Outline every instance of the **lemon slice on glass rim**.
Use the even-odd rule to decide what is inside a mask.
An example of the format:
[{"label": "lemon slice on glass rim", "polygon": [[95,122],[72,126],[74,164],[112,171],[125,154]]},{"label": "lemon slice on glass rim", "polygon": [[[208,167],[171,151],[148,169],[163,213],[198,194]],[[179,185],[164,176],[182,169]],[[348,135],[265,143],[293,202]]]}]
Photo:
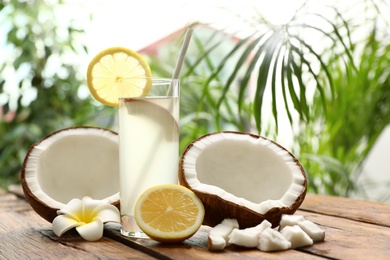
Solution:
[{"label": "lemon slice on glass rim", "polygon": [[160,184],[152,187],[146,190],[138,199],[135,206],[134,215],[137,224],[142,231],[151,238],[159,242],[174,243],[180,242],[190,237],[195,234],[202,224],[205,212],[203,204],[196,194],[187,188],[178,184]]},{"label": "lemon slice on glass rim", "polygon": [[129,49],[121,47],[113,47],[104,50],[97,54],[90,62],[87,71],[87,83],[92,96],[98,101],[105,105],[116,107],[118,106],[118,99],[121,97],[137,97],[146,96],[150,89],[152,84],[150,67],[143,57],[138,53]]}]

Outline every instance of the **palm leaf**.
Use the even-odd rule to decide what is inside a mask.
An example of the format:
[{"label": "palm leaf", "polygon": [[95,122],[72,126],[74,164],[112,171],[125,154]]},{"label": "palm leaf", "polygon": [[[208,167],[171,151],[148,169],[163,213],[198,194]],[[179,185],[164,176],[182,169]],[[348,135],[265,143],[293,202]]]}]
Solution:
[{"label": "palm leaf", "polygon": [[283,38],[281,32],[277,31],[271,35],[260,48],[263,57],[259,66],[257,80],[256,91],[253,103],[254,118],[255,120],[257,130],[260,134],[262,129],[261,124],[262,113],[263,99],[264,94],[267,86],[269,73],[272,63],[275,57],[275,52],[279,45],[278,43],[282,42]]}]

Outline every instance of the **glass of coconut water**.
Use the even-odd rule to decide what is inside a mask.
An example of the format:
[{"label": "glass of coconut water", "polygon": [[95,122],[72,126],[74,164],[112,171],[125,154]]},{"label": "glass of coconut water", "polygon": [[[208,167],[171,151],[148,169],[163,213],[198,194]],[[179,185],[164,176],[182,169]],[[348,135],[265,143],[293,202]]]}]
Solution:
[{"label": "glass of coconut water", "polygon": [[124,235],[134,237],[146,237],[138,227],[134,219],[134,207],[137,200],[142,193],[149,188],[158,184],[177,183],[178,162],[179,152],[179,79],[148,78],[152,81],[152,86],[147,96],[134,98],[122,97],[119,100],[119,153],[120,175],[120,192],[121,198],[120,202],[121,220],[122,227],[120,232]]}]

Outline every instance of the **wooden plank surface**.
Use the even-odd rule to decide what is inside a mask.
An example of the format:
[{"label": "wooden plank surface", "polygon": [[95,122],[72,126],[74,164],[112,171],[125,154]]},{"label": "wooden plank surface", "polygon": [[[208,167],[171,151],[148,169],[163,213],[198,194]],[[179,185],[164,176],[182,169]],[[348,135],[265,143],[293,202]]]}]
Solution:
[{"label": "wooden plank surface", "polygon": [[106,236],[119,241],[129,246],[150,254],[157,252],[166,259],[211,259],[215,260],[232,259],[317,259],[317,257],[305,252],[300,252],[296,250],[290,250],[279,252],[262,252],[257,249],[247,249],[230,246],[223,251],[219,252],[210,252],[207,248],[207,238],[210,227],[204,226],[192,237],[179,244],[164,244],[148,239],[135,239],[123,237],[119,232],[120,226],[112,224],[107,227]]},{"label": "wooden plank surface", "polygon": [[144,259],[155,259],[147,255],[142,252],[105,237],[96,242],[87,242],[74,233],[60,238],[56,237],[51,230],[51,224],[37,215],[26,201],[22,200],[11,194],[0,194],[0,259],[127,259],[131,258]]},{"label": "wooden plank surface", "polygon": [[306,198],[300,208],[302,210],[320,213],[323,215],[336,216],[336,217],[352,219],[357,221],[379,225],[386,227],[390,227],[390,204],[371,201],[357,200],[352,200],[348,198],[329,196],[307,194]]},{"label": "wooden plank surface", "polygon": [[256,249],[246,249],[230,246],[222,252],[211,252],[207,250],[207,237],[210,227],[203,226],[194,236],[180,244],[171,245],[159,243],[149,239],[132,239],[122,236],[119,231],[119,225],[111,223],[106,225],[103,239],[95,242],[84,241],[76,232],[70,232],[59,238],[52,232],[51,224],[41,218],[34,212],[26,201],[14,195],[0,191],[0,259],[133,259],[248,259],[380,259],[389,259],[390,253],[390,205],[386,204],[315,195],[308,194],[302,206],[296,214],[304,215],[306,219],[313,221],[326,230],[326,241],[295,250],[271,253],[262,252]]},{"label": "wooden plank surface", "polygon": [[372,259],[379,260],[381,259],[386,260],[390,259],[390,228],[384,228],[379,225],[370,224],[348,219],[302,211],[296,213],[306,216],[304,217],[320,225],[326,231],[326,237],[324,242],[318,243],[312,246],[300,249],[301,251],[334,259],[363,259],[361,260]]}]

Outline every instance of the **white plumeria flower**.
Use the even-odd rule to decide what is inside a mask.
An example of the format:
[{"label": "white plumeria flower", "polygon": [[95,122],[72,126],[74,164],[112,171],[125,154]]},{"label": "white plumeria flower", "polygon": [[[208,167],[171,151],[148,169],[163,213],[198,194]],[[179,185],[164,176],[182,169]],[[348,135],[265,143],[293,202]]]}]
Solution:
[{"label": "white plumeria flower", "polygon": [[120,222],[120,214],[118,209],[105,200],[95,200],[89,197],[84,197],[82,200],[78,199],[73,199],[61,209],[57,211],[58,216],[54,219],[52,224],[53,232],[59,237],[70,229],[75,228],[82,238],[88,241],[95,241],[100,239],[103,235],[104,223],[112,221],[113,222]]}]

